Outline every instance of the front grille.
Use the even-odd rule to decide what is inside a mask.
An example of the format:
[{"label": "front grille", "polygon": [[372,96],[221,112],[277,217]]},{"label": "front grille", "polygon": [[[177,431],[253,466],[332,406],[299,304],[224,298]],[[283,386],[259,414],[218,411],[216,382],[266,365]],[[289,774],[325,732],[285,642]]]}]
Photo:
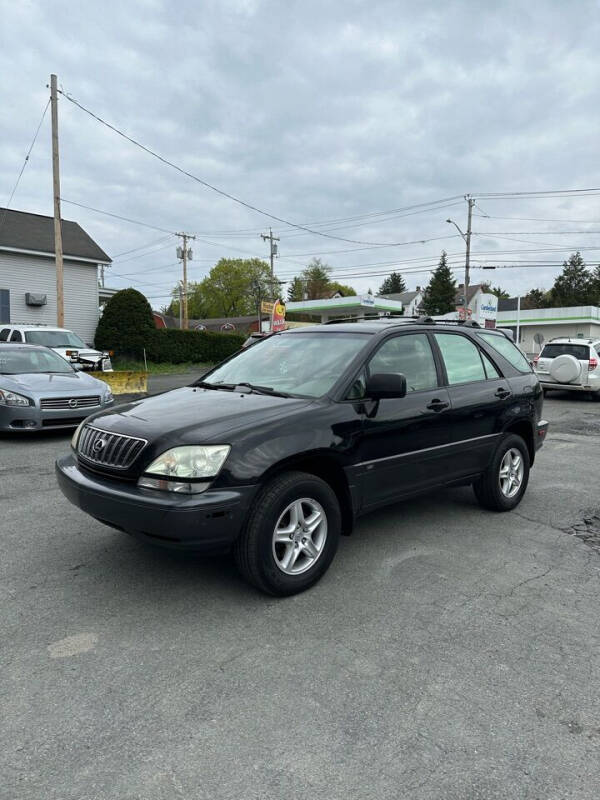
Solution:
[{"label": "front grille", "polygon": [[45,398],[41,399],[40,404],[42,410],[73,410],[79,408],[87,408],[100,405],[100,396],[87,396],[85,397],[73,397],[51,398]]},{"label": "front grille", "polygon": [[108,432],[86,424],[80,434],[78,445],[78,455],[83,459],[97,465],[114,469],[124,470],[129,468],[147,444],[146,439]]}]

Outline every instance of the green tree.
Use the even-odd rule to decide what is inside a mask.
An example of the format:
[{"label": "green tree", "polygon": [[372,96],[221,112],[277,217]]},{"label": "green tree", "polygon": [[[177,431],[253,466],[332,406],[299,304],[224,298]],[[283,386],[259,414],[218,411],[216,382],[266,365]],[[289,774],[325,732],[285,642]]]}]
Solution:
[{"label": "green tree", "polygon": [[143,350],[152,334],[156,329],[151,307],[144,295],[131,287],[118,292],[108,300],[98,324],[95,336],[95,346],[102,350],[113,350],[119,355],[124,355],[138,358],[143,355]]},{"label": "green tree", "polygon": [[431,315],[442,315],[455,310],[456,306],[456,283],[451,271],[447,263],[447,256],[446,251],[443,251],[438,266],[433,274],[429,284],[424,291],[423,304],[423,308],[426,314]]},{"label": "green tree", "polygon": [[378,295],[401,293],[406,292],[406,284],[401,274],[397,272],[393,272],[386,278],[385,278],[379,289]]},{"label": "green tree", "polygon": [[590,302],[596,306],[600,306],[600,265],[594,269],[591,278],[591,295]]},{"label": "green tree", "polygon": [[538,309],[548,307],[548,301],[547,294],[542,289],[530,289],[521,299],[521,309],[525,310],[532,309]]},{"label": "green tree", "polygon": [[550,299],[553,307],[563,307],[589,305],[593,298],[592,278],[579,251],[570,256],[568,261],[563,262],[563,271],[556,279],[550,293]]},{"label": "green tree", "polygon": [[[259,258],[245,259],[234,259],[222,258],[211,270],[208,276],[202,282],[189,284],[188,307],[189,318],[210,318],[251,315],[256,312],[258,299],[273,300],[279,292],[279,284],[271,277],[269,264]],[[177,287],[173,292],[173,299],[170,308],[174,315],[179,315],[179,292]]]},{"label": "green tree", "polygon": [[287,298],[288,302],[298,302],[304,300],[304,284],[301,278],[295,276],[288,287]]},{"label": "green tree", "polygon": [[510,293],[498,286],[494,287],[487,283],[481,283],[482,292],[491,294],[495,296],[499,299],[506,299],[510,298]]},{"label": "green tree", "polygon": [[352,286],[346,285],[335,281],[331,281],[328,286],[328,291],[329,295],[339,292],[345,297],[350,296],[354,296],[357,294],[355,290]]}]

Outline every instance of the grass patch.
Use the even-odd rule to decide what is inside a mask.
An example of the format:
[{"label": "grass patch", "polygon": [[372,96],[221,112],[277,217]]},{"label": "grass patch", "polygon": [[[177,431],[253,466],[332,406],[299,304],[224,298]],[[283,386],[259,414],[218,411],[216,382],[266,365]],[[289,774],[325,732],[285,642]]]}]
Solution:
[{"label": "grass patch", "polygon": [[[147,361],[147,370],[149,374],[162,374],[183,373],[187,372],[200,373],[205,372],[213,366],[212,364],[187,362],[175,364],[171,363],[155,363]],[[113,369],[118,370],[145,371],[145,367],[144,362],[135,360],[113,357],[112,359]]]}]

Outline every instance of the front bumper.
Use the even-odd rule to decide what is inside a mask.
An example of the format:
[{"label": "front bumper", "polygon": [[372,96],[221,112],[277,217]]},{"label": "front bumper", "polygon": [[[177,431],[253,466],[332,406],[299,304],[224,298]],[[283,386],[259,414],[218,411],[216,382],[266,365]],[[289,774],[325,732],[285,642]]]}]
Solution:
[{"label": "front bumper", "polygon": [[198,495],[181,495],[141,488],[129,482],[107,479],[80,469],[73,455],[69,454],[56,461],[56,473],[60,489],[69,501],[104,524],[161,546],[176,549],[212,552],[226,550],[239,535],[257,487],[253,486],[210,490]]},{"label": "front bumper", "polygon": [[541,448],[546,438],[549,426],[549,422],[545,420],[540,420],[536,426],[536,433],[534,445],[536,451]]},{"label": "front bumper", "polygon": [[100,405],[78,409],[41,409],[39,405],[18,407],[19,406],[0,406],[0,431],[7,432],[30,432],[55,429],[76,427],[85,418],[98,411],[110,408],[115,402],[105,403]]}]

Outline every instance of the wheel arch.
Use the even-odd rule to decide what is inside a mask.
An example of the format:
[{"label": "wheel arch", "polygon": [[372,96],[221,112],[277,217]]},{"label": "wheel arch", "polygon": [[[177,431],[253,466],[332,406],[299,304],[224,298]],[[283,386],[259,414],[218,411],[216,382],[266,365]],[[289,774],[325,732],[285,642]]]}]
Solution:
[{"label": "wheel arch", "polygon": [[532,423],[526,419],[521,419],[510,422],[504,429],[504,433],[513,433],[521,436],[527,445],[530,461],[530,466],[533,465],[535,458],[535,448],[533,428]]},{"label": "wheel arch", "polygon": [[328,452],[310,452],[293,456],[282,460],[272,465],[261,477],[261,484],[264,484],[277,475],[285,471],[296,470],[315,475],[328,483],[336,495],[339,503],[342,520],[342,535],[350,535],[353,529],[355,517],[351,491],[345,471],[337,459]]}]

